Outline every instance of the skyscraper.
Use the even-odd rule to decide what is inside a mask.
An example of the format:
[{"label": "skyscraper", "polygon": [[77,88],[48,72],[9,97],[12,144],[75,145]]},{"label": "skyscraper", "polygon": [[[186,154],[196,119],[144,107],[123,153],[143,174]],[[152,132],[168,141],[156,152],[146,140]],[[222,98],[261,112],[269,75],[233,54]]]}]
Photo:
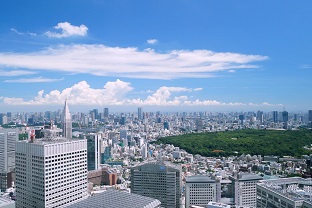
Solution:
[{"label": "skyscraper", "polygon": [[308,113],[308,121],[311,122],[312,122],[312,110],[309,110]]},{"label": "skyscraper", "polygon": [[12,176],[15,166],[15,142],[18,141],[18,129],[1,129],[0,132],[0,190],[4,192],[7,188],[11,187],[12,183],[13,176]]},{"label": "skyscraper", "polygon": [[308,113],[308,127],[311,128],[312,128],[312,110],[309,110]]},{"label": "skyscraper", "polygon": [[64,109],[62,114],[61,127],[63,131],[63,137],[67,138],[68,139],[72,139],[72,120],[68,105],[67,106],[67,101],[66,99]]},{"label": "skyscraper", "polygon": [[161,202],[162,206],[168,208],[180,208],[181,186],[181,166],[177,165],[157,163],[149,163],[137,166],[136,166],[131,169],[131,193],[139,194],[139,195],[151,197],[157,199]]},{"label": "skyscraper", "polygon": [[288,129],[288,118],[289,120],[288,116],[288,112],[287,111],[283,111],[282,113],[282,117],[283,119],[282,120],[284,124],[283,127],[284,129]]},{"label": "skyscraper", "polygon": [[101,134],[90,133],[85,136],[87,140],[87,167],[88,171],[95,170],[97,170],[99,167],[100,162],[101,164]]},{"label": "skyscraper", "polygon": [[278,122],[278,112],[277,111],[273,111],[273,122],[276,123]]},{"label": "skyscraper", "polygon": [[23,208],[43,207],[47,208],[58,207],[62,208],[81,200],[87,197],[87,144],[86,140],[70,140],[58,137],[60,138],[48,139],[42,139],[38,140],[32,139],[33,142],[24,141],[16,143],[16,207]]},{"label": "skyscraper", "polygon": [[109,114],[109,109],[108,108],[104,108],[104,118],[108,118]]},{"label": "skyscraper", "polygon": [[138,110],[138,119],[141,120],[143,119],[143,116],[142,107],[139,107]]}]

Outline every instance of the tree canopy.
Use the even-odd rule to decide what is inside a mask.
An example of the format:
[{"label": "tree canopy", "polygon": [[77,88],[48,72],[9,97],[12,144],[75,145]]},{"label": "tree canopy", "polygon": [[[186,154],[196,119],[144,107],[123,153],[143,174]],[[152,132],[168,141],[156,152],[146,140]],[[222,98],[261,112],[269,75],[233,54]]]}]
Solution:
[{"label": "tree canopy", "polygon": [[181,148],[192,154],[199,154],[205,156],[228,156],[238,154],[265,155],[288,156],[294,156],[298,157],[305,154],[312,154],[312,151],[304,148],[304,146],[311,146],[312,142],[312,131],[307,129],[303,130],[288,131],[272,130],[253,130],[249,129],[247,130],[228,131],[222,132],[200,133],[185,134],[183,135],[160,138],[156,143],[161,144],[172,144]]}]

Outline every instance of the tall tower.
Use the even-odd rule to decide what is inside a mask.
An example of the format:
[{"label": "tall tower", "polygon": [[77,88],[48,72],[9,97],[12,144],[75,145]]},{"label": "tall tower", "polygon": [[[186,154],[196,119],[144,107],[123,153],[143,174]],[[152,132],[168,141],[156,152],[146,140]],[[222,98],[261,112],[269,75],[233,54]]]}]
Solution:
[{"label": "tall tower", "polygon": [[277,111],[273,111],[273,122],[276,123],[278,122],[278,112]]},{"label": "tall tower", "polygon": [[72,120],[71,115],[69,111],[69,108],[67,104],[67,100],[66,99],[64,109],[62,114],[61,127],[63,131],[63,137],[67,138],[68,139],[72,139]]},{"label": "tall tower", "polygon": [[308,127],[311,128],[312,128],[312,110],[309,110],[308,113]]},{"label": "tall tower", "polygon": [[143,116],[142,107],[139,107],[138,110],[138,119],[141,120],[143,119]]},{"label": "tall tower", "polygon": [[104,108],[104,117],[107,118],[108,118],[109,114],[109,109],[108,108]]}]

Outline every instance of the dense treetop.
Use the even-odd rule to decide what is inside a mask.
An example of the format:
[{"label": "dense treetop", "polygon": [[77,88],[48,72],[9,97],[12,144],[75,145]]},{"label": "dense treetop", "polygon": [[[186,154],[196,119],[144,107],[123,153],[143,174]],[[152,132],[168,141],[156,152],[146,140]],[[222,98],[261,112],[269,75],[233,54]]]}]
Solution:
[{"label": "dense treetop", "polygon": [[172,144],[181,148],[192,154],[199,154],[205,156],[225,156],[246,154],[257,155],[295,156],[298,157],[305,154],[312,154],[312,151],[304,147],[311,147],[312,141],[312,130],[290,130],[286,131],[278,130],[248,130],[243,130],[219,132],[199,133],[195,133],[176,136],[165,137],[158,140],[157,144]]}]

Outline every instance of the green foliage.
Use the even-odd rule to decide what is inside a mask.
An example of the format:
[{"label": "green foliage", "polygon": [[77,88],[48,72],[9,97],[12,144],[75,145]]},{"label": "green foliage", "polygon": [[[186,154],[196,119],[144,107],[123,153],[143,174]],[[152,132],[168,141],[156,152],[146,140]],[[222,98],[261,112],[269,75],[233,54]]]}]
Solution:
[{"label": "green foliage", "polygon": [[204,133],[187,134],[176,136],[165,137],[158,140],[156,143],[161,144],[172,144],[181,148],[192,154],[199,154],[205,156],[227,156],[234,155],[237,151],[239,156],[241,154],[262,155],[291,156],[300,156],[306,154],[311,154],[312,152],[303,148],[306,145],[310,146],[312,143],[312,131],[310,130],[283,131],[271,130],[257,130],[247,129],[249,130],[228,131],[224,132]]}]

